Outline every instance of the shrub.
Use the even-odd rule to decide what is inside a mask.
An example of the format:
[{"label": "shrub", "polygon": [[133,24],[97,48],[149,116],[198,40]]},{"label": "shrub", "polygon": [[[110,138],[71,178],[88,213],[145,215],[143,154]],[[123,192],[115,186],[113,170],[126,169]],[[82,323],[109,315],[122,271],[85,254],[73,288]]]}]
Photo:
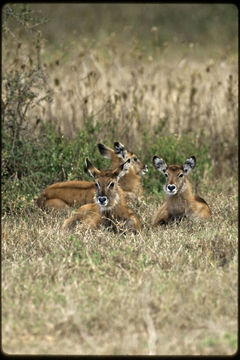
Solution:
[{"label": "shrub", "polygon": [[3,201],[2,205],[3,212],[9,211],[14,212],[28,205],[39,193],[44,187],[54,182],[78,179],[90,180],[89,175],[85,173],[84,157],[89,157],[97,167],[102,168],[107,166],[104,160],[98,152],[96,147],[97,139],[97,127],[90,134],[86,129],[79,132],[73,140],[65,137],[55,129],[53,125],[49,124],[42,124],[37,137],[33,136],[29,133],[25,140],[18,140],[13,149],[9,136],[4,130],[3,135],[2,187],[3,193],[2,199]]}]

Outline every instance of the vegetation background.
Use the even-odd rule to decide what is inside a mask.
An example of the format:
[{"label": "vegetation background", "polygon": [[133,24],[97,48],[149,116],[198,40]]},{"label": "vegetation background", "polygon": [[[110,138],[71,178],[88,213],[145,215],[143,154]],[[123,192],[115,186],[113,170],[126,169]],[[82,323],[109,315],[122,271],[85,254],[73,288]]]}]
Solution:
[{"label": "vegetation background", "polygon": [[[46,354],[158,354],[172,355],[201,354],[215,355],[232,354],[237,350],[237,225],[238,44],[238,10],[233,4],[15,4],[8,3],[2,9],[2,240],[2,348],[5,353]],[[111,147],[114,141],[120,141],[149,165],[149,174],[143,177],[144,201],[131,204],[142,220],[143,230],[136,236],[111,233],[104,229],[83,233],[79,225],[72,234],[61,232],[61,226],[69,211],[48,215],[36,207],[34,200],[47,185],[59,181],[89,178],[84,169],[84,159],[87,155],[98,168],[106,168],[110,163],[96,151],[96,143],[101,142]],[[153,215],[164,198],[162,187],[164,179],[153,169],[151,162],[153,155],[161,156],[168,163],[183,163],[187,156],[196,155],[197,167],[191,176],[194,189],[207,200],[213,212],[213,219],[204,224],[196,220],[153,230],[149,226]]]}]

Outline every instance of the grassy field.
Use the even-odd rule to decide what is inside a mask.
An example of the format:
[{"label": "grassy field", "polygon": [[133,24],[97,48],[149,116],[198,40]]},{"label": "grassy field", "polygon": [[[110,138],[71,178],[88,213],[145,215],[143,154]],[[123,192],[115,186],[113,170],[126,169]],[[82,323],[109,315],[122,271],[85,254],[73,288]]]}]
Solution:
[{"label": "grassy field", "polygon": [[[238,60],[236,11],[232,5],[184,5],[176,8],[169,4],[149,10],[148,6],[107,6],[38,4],[34,9],[41,10],[40,20],[35,19],[27,7],[4,5],[2,80],[2,216],[1,222],[2,290],[2,350],[7,354],[172,355],[231,355],[237,351],[238,231],[238,180],[237,176],[238,148]],[[46,213],[36,207],[34,200],[46,186],[53,182],[78,179],[90,180],[84,170],[84,159],[87,155],[98,168],[108,167],[109,161],[101,158],[95,146],[99,141],[112,147],[114,141],[120,141],[130,150],[135,152],[149,167],[149,173],[143,177],[144,195],[142,202],[132,202],[132,207],[139,216],[144,228],[136,235],[115,234],[105,229],[82,232],[80,224],[71,232],[60,231],[63,222],[73,209],[55,213]],[[184,162],[187,157],[196,155],[197,167],[190,176],[194,190],[208,202],[213,214],[209,221],[189,220],[155,229],[151,228],[152,217],[164,199],[162,187],[164,179],[152,166],[153,155],[162,156],[167,163]],[[45,22],[44,16],[49,16],[49,22]]]},{"label": "grassy field", "polygon": [[8,353],[29,354],[125,354],[134,355],[141,354],[178,355],[201,354],[216,355],[233,354],[237,349],[237,269],[238,265],[237,248],[237,183],[231,179],[227,181],[216,181],[210,185],[205,196],[213,212],[213,218],[206,222],[186,220],[180,224],[152,230],[149,225],[159,203],[147,196],[137,210],[144,226],[142,231],[137,235],[116,235],[105,229],[83,233],[79,224],[73,233],[63,233],[60,228],[67,214],[47,215],[39,210],[13,218],[6,216],[2,223],[2,310],[3,350]]}]

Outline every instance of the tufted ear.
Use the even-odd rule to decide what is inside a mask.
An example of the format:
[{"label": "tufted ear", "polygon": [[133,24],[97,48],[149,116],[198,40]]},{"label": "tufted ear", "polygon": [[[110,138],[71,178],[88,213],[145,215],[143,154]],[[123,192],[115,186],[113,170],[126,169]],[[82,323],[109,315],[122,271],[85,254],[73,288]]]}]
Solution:
[{"label": "tufted ear", "polygon": [[164,160],[159,158],[160,157],[154,156],[153,159],[153,164],[155,168],[163,174],[165,174],[167,167],[167,165]]},{"label": "tufted ear", "polygon": [[92,165],[92,163],[88,160],[90,159],[86,158],[85,161],[86,166],[88,171],[91,177],[92,176],[94,179],[100,172],[100,171]]},{"label": "tufted ear", "polygon": [[104,158],[108,158],[111,159],[111,155],[115,152],[113,150],[103,144],[99,143],[98,142],[97,146],[100,153]]},{"label": "tufted ear", "polygon": [[131,159],[129,159],[121,165],[116,169],[113,172],[113,177],[114,175],[117,179],[118,182],[122,176],[123,177],[127,172],[129,168],[131,163]]},{"label": "tufted ear", "polygon": [[196,160],[195,156],[191,156],[193,157],[188,158],[185,162],[183,166],[183,169],[186,176],[196,165]]},{"label": "tufted ear", "polygon": [[117,156],[121,158],[123,159],[121,160],[126,160],[127,156],[127,151],[125,149],[124,145],[118,142],[114,142],[114,151]]}]

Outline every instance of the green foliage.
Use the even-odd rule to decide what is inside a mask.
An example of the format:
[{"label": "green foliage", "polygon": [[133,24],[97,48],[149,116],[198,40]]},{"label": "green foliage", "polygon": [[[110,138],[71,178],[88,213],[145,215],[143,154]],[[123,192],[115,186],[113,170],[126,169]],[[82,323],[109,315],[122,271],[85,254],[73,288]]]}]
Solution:
[{"label": "green foliage", "polygon": [[89,157],[96,167],[103,168],[105,164],[104,160],[98,152],[96,147],[97,141],[97,127],[90,132],[85,129],[79,132],[73,140],[65,137],[60,133],[50,124],[41,125],[40,133],[36,138],[29,133],[24,140],[18,140],[12,147],[11,137],[5,129],[3,129],[2,176],[3,202],[3,211],[16,211],[28,205],[34,197],[38,196],[40,191],[46,186],[54,182],[80,179],[91,180],[85,170],[84,158]]}]

